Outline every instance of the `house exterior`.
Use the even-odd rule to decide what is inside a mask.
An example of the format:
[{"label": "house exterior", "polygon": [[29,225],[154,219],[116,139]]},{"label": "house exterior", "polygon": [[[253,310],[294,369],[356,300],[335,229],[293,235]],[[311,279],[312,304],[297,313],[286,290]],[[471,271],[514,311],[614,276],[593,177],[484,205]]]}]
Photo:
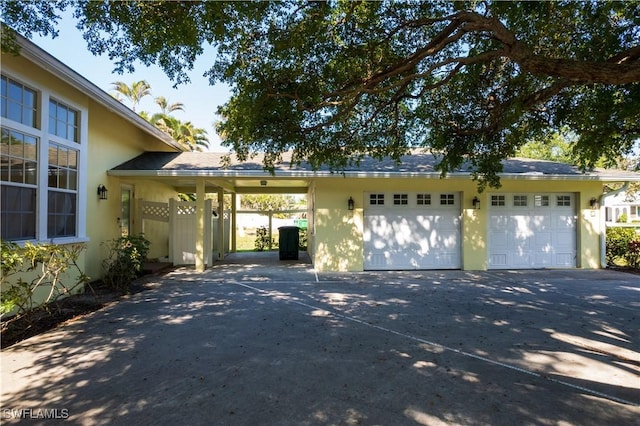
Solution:
[{"label": "house exterior", "polygon": [[[117,237],[142,231],[151,242],[150,258],[168,257],[174,246],[175,224],[170,221],[148,221],[145,225],[138,203],[170,204],[180,192],[197,194],[192,222],[195,270],[204,270],[213,260],[224,257],[224,249],[211,256],[212,246],[224,247],[230,239],[230,251],[235,251],[235,233],[226,229],[222,220],[212,225],[212,205],[204,196],[213,193],[218,199],[218,210],[226,210],[224,194],[231,194],[231,229],[236,229],[236,193],[291,193],[307,195],[308,250],[316,271],[404,270],[409,269],[459,269],[468,270],[542,268],[601,268],[604,255],[605,217],[601,201],[604,183],[640,181],[640,174],[621,171],[598,170],[584,174],[570,165],[522,159],[505,160],[501,187],[480,193],[468,170],[458,170],[444,178],[434,169],[435,157],[418,151],[403,158],[401,163],[366,159],[357,167],[336,173],[288,164],[286,156],[272,174],[263,169],[260,157],[250,161],[225,163],[222,153],[181,152],[175,142],[96,86],[30,42],[20,37],[21,56],[2,54],[2,139],[0,184],[3,240],[63,243],[83,242],[88,245],[79,266],[94,280],[102,276],[103,242]],[[100,199],[97,192],[103,186],[108,189],[107,199]],[[213,235],[216,242],[204,241]]]},{"label": "house exterior", "polygon": [[614,194],[606,199],[604,203],[606,222],[614,224],[624,223],[631,224],[640,222],[640,199],[637,194],[632,195],[628,194],[624,191]]},{"label": "house exterior", "polygon": [[[132,200],[137,197],[153,200],[163,200],[178,196],[174,188],[161,182],[130,181],[108,176],[107,170],[147,150],[178,151],[178,146],[173,140],[96,86],[26,39],[19,37],[18,41],[22,49],[20,56],[1,54],[1,169],[0,181],[1,239],[21,242],[68,244],[73,243],[87,243],[79,266],[93,281],[102,277],[103,242],[127,233],[135,226],[135,219],[130,213]],[[166,225],[146,229],[146,236],[152,243],[150,257],[166,256],[168,241]],[[107,189],[107,199],[99,199],[97,188],[102,185]]]},{"label": "house exterior", "polygon": [[[307,194],[308,248],[314,267],[320,271],[405,270],[410,269],[462,269],[467,270],[557,268],[603,268],[605,226],[601,200],[603,183],[639,181],[640,174],[622,171],[601,170],[585,173],[570,165],[545,161],[512,159],[503,162],[502,187],[480,193],[468,170],[457,171],[443,179],[434,167],[436,160],[432,155],[416,152],[403,158],[401,163],[365,159],[358,167],[337,173],[324,170],[312,170],[307,165],[291,166],[285,157],[272,174],[263,170],[260,157],[248,162],[233,162],[226,165],[220,153],[175,153],[147,152],[110,170],[109,176],[165,182],[179,181],[181,186],[203,194],[217,191],[219,203],[223,202],[223,194],[274,192]],[[235,202],[232,198],[232,222]]]}]

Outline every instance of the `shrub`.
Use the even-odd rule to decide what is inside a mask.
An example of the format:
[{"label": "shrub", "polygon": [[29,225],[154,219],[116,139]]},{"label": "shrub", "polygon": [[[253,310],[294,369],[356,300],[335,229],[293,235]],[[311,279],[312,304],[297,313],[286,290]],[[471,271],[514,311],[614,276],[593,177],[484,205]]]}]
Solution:
[{"label": "shrub", "polygon": [[633,240],[629,242],[628,247],[627,253],[625,255],[625,259],[630,267],[636,268],[640,267],[640,240]]},{"label": "shrub", "polygon": [[[89,282],[89,278],[83,273],[77,263],[80,253],[85,249],[85,245],[79,244],[62,245],[50,244],[35,245],[28,242],[22,247],[12,242],[1,241],[1,270],[0,285],[2,289],[0,296],[0,316],[16,311],[17,316],[27,316],[37,307],[42,307],[44,311],[50,314],[50,309],[57,306],[55,302],[75,292]],[[65,280],[69,279],[69,269],[76,271],[77,275],[71,284],[66,284]],[[26,277],[36,276],[29,281]]]},{"label": "shrub", "polygon": [[142,271],[143,264],[147,257],[149,251],[150,243],[142,234],[138,235],[132,235],[107,241],[103,244],[107,249],[107,255],[103,262],[103,266],[105,273],[103,279],[106,285],[115,290],[124,293],[129,293],[131,282],[136,279]]},{"label": "shrub", "polygon": [[616,227],[608,227],[606,233],[606,258],[607,264],[611,265],[615,264],[615,261],[621,259],[627,260],[630,242],[636,240],[637,238],[634,228]]},{"label": "shrub", "polygon": [[269,250],[273,245],[272,237],[269,234],[269,230],[265,227],[257,228],[256,232],[255,247],[255,251],[260,251]]},{"label": "shrub", "polygon": [[299,249],[303,251],[307,251],[308,242],[307,233],[307,229],[300,228],[299,233]]}]

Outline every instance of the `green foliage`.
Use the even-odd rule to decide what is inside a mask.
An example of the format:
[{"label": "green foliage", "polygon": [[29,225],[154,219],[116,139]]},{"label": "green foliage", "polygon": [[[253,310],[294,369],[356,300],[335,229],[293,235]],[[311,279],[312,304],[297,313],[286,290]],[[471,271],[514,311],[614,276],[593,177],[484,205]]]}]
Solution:
[{"label": "green foliage", "polygon": [[103,243],[107,250],[107,254],[103,262],[103,268],[105,272],[103,279],[106,285],[115,290],[124,293],[128,293],[130,288],[131,282],[136,279],[142,270],[143,264],[147,257],[150,245],[150,241],[141,234],[117,238]]},{"label": "green foliage", "polygon": [[640,22],[640,5],[637,1],[471,2],[311,2],[290,0],[277,2],[107,2],[2,2],[3,21],[22,33],[52,34],[56,24],[55,10],[71,6],[91,52],[114,57],[117,72],[133,71],[133,63],[157,64],[177,83],[188,81],[187,73],[207,42],[218,50],[207,74],[211,82],[224,82],[233,87],[231,100],[217,111],[222,118],[217,131],[242,161],[257,152],[265,153],[264,166],[270,170],[283,152],[294,150],[294,163],[306,161],[316,168],[325,166],[338,171],[357,164],[365,155],[398,160],[412,148],[421,147],[433,152],[439,161],[438,168],[443,174],[462,169],[470,171],[484,189],[485,185],[498,186],[502,159],[514,155],[526,140],[542,140],[550,131],[566,129],[575,136],[574,158],[579,167],[591,168],[604,158],[611,164],[628,151],[640,136],[640,52],[637,45]]},{"label": "green foliage", "polygon": [[255,251],[260,251],[269,250],[278,244],[274,241],[269,233],[268,228],[264,227],[260,227],[256,229]]},{"label": "green foliage", "polygon": [[[292,196],[280,194],[243,194],[240,201],[242,208],[254,210],[262,212],[283,210],[290,208],[295,202]],[[280,217],[280,215],[275,217]]]},{"label": "green foliage", "polygon": [[544,160],[560,162],[570,164],[574,163],[574,157],[572,152],[573,144],[570,142],[558,132],[555,132],[542,139],[537,139],[529,141],[521,147],[515,155],[519,157]]},{"label": "green foliage", "polygon": [[306,251],[308,247],[308,230],[305,228],[300,228],[299,231],[299,249],[303,251]]},{"label": "green foliage", "polygon": [[[47,244],[35,245],[28,242],[22,247],[12,242],[0,241],[1,247],[1,270],[0,285],[2,289],[0,296],[0,317],[15,311],[17,315],[28,316],[37,307],[41,307],[48,312],[60,298],[70,295],[88,283],[89,279],[81,270],[77,263],[78,258],[86,246],[80,244],[64,245]],[[73,270],[77,275],[70,284],[64,283]],[[24,277],[34,277],[30,281]]]},{"label": "green foliage", "polygon": [[627,262],[628,266],[633,267],[631,268],[636,268],[640,267],[640,240],[636,239],[629,242],[627,252],[625,258]]},{"label": "green foliage", "polygon": [[618,223],[627,223],[628,219],[628,217],[626,213],[624,213],[620,215],[617,220]]},{"label": "green foliage", "polygon": [[637,252],[630,252],[630,243],[640,240],[634,228],[622,227],[608,227],[606,233],[606,260],[608,265],[614,265],[616,261],[623,260],[628,263],[633,263],[637,265]]}]

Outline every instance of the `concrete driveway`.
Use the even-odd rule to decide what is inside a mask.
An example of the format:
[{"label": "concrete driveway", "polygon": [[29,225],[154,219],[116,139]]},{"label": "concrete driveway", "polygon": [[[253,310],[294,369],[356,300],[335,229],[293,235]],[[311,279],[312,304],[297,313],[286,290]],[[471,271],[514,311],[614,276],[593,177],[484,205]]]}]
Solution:
[{"label": "concrete driveway", "polygon": [[22,421],[28,424],[131,425],[185,424],[248,425],[420,425],[639,425],[640,413],[640,276],[606,270],[506,271],[436,271],[317,274],[303,261],[278,261],[276,252],[255,257],[235,255],[201,274],[184,267],[157,278],[159,285],[60,328],[3,350],[0,357],[2,372],[2,416],[4,424]]}]

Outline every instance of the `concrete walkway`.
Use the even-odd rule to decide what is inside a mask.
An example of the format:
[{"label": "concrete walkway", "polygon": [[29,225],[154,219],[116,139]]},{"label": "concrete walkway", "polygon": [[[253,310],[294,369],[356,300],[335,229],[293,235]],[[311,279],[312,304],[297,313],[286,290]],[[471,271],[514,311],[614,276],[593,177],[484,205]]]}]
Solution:
[{"label": "concrete walkway", "polygon": [[[300,261],[277,261],[277,252],[249,256],[233,255],[200,275],[189,268],[177,269],[159,278],[158,286],[59,328],[1,351],[3,424],[23,421],[28,424],[132,425],[326,425],[415,425],[465,424],[474,425],[637,425],[640,414],[640,277],[613,271],[436,271],[317,274],[302,256]],[[36,416],[59,418],[43,420]]]}]

